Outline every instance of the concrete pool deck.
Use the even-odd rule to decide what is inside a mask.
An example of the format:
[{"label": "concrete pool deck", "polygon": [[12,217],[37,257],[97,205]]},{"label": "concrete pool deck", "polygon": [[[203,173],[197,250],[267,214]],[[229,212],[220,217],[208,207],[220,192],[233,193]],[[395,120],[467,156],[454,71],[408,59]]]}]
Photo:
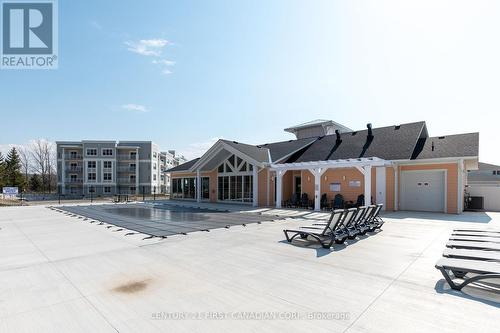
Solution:
[{"label": "concrete pool deck", "polygon": [[[263,213],[296,216],[283,221],[268,222],[175,236],[164,239],[143,239],[142,235],[125,236],[126,230],[100,225],[58,213],[41,206],[0,208],[0,332],[277,332],[401,332],[498,332],[500,294],[468,286],[461,292],[451,291],[434,265],[441,256],[452,229],[456,227],[500,227],[500,213],[468,213],[458,216],[452,215],[399,212],[388,214],[382,232],[356,241],[346,246],[337,245],[330,251],[313,244],[307,246],[291,245],[285,242],[282,229],[307,224],[309,220],[326,216],[321,213],[267,210]],[[263,313],[277,313],[293,320],[258,320]],[[334,315],[325,320],[324,315]],[[211,319],[200,320],[205,315]]]}]

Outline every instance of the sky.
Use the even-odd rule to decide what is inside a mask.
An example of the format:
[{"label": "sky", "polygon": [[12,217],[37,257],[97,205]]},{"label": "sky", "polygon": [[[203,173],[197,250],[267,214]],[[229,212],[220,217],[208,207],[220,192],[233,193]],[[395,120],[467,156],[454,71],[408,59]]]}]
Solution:
[{"label": "sky", "polygon": [[500,45],[498,41],[500,1],[420,0],[416,1],[252,0],[171,1],[161,0],[128,1],[92,0],[59,0],[59,68],[55,70],[0,70],[0,151],[13,144],[22,145],[40,137],[49,140],[153,140],[164,150],[174,149],[190,158],[198,157],[219,138],[257,144],[294,138],[284,128],[315,119],[330,119],[354,129],[362,129],[370,122],[375,127],[425,120],[431,136],[480,131],[480,161],[500,164],[498,149],[500,130]]}]

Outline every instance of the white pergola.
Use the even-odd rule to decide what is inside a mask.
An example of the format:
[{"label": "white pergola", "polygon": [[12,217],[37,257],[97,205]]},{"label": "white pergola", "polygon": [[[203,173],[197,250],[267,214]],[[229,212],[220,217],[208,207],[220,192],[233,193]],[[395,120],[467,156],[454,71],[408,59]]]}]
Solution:
[{"label": "white pergola", "polygon": [[364,177],[364,192],[365,198],[371,198],[371,171],[372,167],[381,167],[391,165],[391,162],[375,157],[368,158],[344,159],[322,161],[306,162],[292,163],[276,164],[272,164],[270,169],[276,172],[276,208],[281,208],[282,200],[282,178],[285,172],[292,170],[308,170],[313,174],[315,182],[315,192],[314,209],[319,212],[320,208],[321,188],[321,177],[328,169],[343,168],[355,168],[359,170]]}]

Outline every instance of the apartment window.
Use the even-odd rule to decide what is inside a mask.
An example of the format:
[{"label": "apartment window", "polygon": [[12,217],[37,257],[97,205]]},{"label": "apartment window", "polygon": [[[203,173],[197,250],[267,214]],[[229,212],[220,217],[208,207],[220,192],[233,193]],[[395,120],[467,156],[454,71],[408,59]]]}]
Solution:
[{"label": "apartment window", "polygon": [[97,149],[93,148],[89,148],[87,149],[86,150],[86,155],[89,156],[97,156]]},{"label": "apartment window", "polygon": [[70,154],[70,158],[75,159],[76,159],[78,154],[77,153],[76,151],[71,151]]},{"label": "apartment window", "polygon": [[89,186],[88,189],[88,193],[95,193],[95,187],[93,186]]},{"label": "apartment window", "polygon": [[153,169],[156,170],[157,168],[157,167],[156,163],[153,163]]},{"label": "apartment window", "polygon": [[87,177],[88,181],[96,181],[96,173],[88,173]]},{"label": "apartment window", "polygon": [[112,173],[103,173],[103,181],[108,182],[112,181]]},{"label": "apartment window", "polygon": [[76,170],[77,168],[77,163],[71,163],[70,166],[71,171],[72,170]]},{"label": "apartment window", "polygon": [[135,193],[136,192],[136,188],[137,187],[134,186],[130,187],[130,191],[131,193]]},{"label": "apartment window", "polygon": [[136,164],[135,163],[131,163],[130,162],[129,167],[131,171],[135,171],[136,169]]},{"label": "apartment window", "polygon": [[157,179],[157,175],[155,174],[153,174],[153,181],[156,181]]},{"label": "apartment window", "polygon": [[104,193],[109,193],[107,194],[111,193],[111,187],[107,186],[105,187],[104,188]]},{"label": "apartment window", "polygon": [[497,175],[497,171],[495,170],[493,170],[493,175]]},{"label": "apartment window", "polygon": [[155,151],[153,154],[153,158],[156,158],[157,157],[157,153]]},{"label": "apartment window", "polygon": [[111,169],[112,167],[112,161],[104,161],[103,164],[104,169]]},{"label": "apartment window", "polygon": [[102,149],[102,155],[105,156],[113,156],[113,149]]},{"label": "apartment window", "polygon": [[130,175],[129,179],[131,183],[132,182],[135,182],[136,180],[136,176],[134,175]]},{"label": "apartment window", "polygon": [[76,194],[78,193],[78,189],[75,187],[70,187],[70,194]]},{"label": "apartment window", "polygon": [[76,174],[72,174],[70,175],[70,179],[72,182],[76,182],[77,180],[77,175]]},{"label": "apartment window", "polygon": [[87,168],[91,169],[95,169],[96,167],[96,161],[88,161],[87,164]]},{"label": "apartment window", "polygon": [[136,159],[137,153],[138,152],[130,152],[130,159]]}]

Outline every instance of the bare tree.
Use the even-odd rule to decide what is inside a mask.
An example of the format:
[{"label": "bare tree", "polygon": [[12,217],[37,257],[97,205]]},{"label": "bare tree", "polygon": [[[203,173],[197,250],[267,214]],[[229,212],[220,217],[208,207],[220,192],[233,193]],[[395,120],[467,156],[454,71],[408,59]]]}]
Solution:
[{"label": "bare tree", "polygon": [[18,148],[18,152],[20,159],[22,169],[25,179],[26,185],[29,181],[29,173],[31,170],[31,153],[28,149],[27,147],[22,147],[22,146]]},{"label": "bare tree", "polygon": [[51,186],[54,180],[55,168],[56,164],[55,162],[56,154],[54,150],[54,145],[48,141],[44,139],[38,139],[33,141],[31,145],[31,154],[33,162],[33,167],[36,173],[40,174],[42,181],[42,192],[48,191],[49,193],[52,189]]}]

